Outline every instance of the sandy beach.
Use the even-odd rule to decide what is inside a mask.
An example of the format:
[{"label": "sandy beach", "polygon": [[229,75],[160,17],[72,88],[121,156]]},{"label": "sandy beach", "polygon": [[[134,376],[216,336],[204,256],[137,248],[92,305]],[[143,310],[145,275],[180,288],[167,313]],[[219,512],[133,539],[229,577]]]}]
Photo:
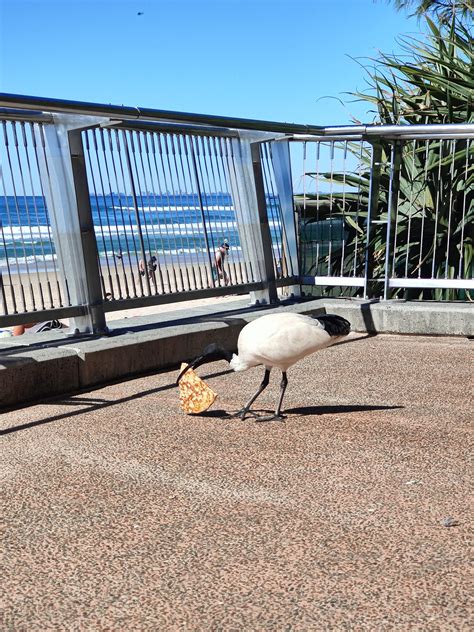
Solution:
[{"label": "sandy beach", "polygon": [[[121,262],[113,265],[103,264],[101,268],[102,275],[101,282],[104,297],[110,300],[168,295],[177,292],[205,289],[213,287],[212,275],[209,266],[202,263],[188,264],[159,265],[149,278],[132,267]],[[29,272],[30,274],[3,274],[0,289],[0,315],[16,313],[33,312],[75,304],[68,296],[58,273],[53,270]],[[186,302],[181,302],[108,312],[107,321],[159,313],[217,302],[224,302],[235,299],[235,295],[205,298]],[[250,281],[245,265],[240,262],[225,265],[231,286]],[[226,287],[222,278],[214,282],[217,287]],[[62,319],[67,325],[68,319]],[[41,315],[35,314],[36,320]]]}]

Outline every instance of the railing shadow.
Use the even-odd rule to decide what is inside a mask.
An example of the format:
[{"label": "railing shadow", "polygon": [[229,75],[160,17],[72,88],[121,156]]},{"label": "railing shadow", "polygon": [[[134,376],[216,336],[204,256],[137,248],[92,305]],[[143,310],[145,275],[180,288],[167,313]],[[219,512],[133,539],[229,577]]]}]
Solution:
[{"label": "railing shadow", "polygon": [[[50,404],[71,406],[91,403],[90,406],[81,408],[75,411],[70,411],[30,422],[9,428],[1,429],[0,436],[5,435],[58,421],[79,415],[101,410],[161,392],[176,388],[175,382],[151,389],[150,389],[125,397],[116,399],[109,401],[97,398],[93,399],[72,396],[51,398],[37,402],[29,403],[24,407],[31,407],[35,405],[46,405]],[[219,377],[231,373],[231,370],[227,370],[204,376],[205,380],[211,377]],[[88,388],[85,392],[89,392],[103,387],[107,385],[101,384],[94,389]],[[14,407],[1,412],[4,414],[18,409],[20,407]],[[136,379],[145,375],[132,376],[128,379]],[[125,381],[121,379],[112,382],[116,384]],[[112,385],[111,381],[107,386]],[[155,371],[153,375],[158,374]]]}]

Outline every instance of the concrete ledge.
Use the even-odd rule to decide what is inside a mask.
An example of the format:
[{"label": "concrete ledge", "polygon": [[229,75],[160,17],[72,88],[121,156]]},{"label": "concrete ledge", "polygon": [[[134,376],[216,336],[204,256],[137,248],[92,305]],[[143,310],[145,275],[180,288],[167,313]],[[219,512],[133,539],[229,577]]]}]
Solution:
[{"label": "concrete ledge", "polygon": [[235,349],[240,331],[249,322],[264,313],[287,311],[302,313],[335,313],[349,319],[355,332],[456,336],[474,336],[474,306],[466,304],[416,303],[400,301],[385,302],[370,302],[353,299],[319,299],[283,304],[277,307],[249,307],[245,299],[219,306],[223,310],[216,314],[216,305],[189,310],[182,310],[113,322],[113,330],[110,336],[99,338],[68,338],[63,332],[47,332],[39,334],[26,334],[20,337],[0,339],[0,409],[17,407],[49,397],[78,391],[102,384],[176,366],[182,361],[197,356],[208,343],[216,342],[229,349]]},{"label": "concrete ledge", "polygon": [[350,321],[354,330],[362,332],[450,336],[474,336],[474,304],[460,303],[413,302],[403,301],[370,302],[358,299],[349,300],[331,299],[322,299],[326,311],[341,315]]},{"label": "concrete ledge", "polygon": [[72,392],[77,390],[77,355],[73,350],[54,348],[42,348],[31,350],[23,350],[13,355],[6,355],[0,351],[0,410],[4,407],[20,405],[27,402],[36,401],[57,394]]}]

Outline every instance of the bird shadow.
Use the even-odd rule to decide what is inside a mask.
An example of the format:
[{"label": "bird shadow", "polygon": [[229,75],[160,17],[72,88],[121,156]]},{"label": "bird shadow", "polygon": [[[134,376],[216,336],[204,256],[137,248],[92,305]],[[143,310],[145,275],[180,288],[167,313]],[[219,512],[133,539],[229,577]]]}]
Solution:
[{"label": "bird shadow", "polygon": [[[338,405],[336,406],[313,406],[289,408],[283,411],[283,415],[296,415],[303,416],[316,415],[339,414],[380,410],[404,409],[404,406],[368,405]],[[222,409],[214,409],[205,411],[191,415],[193,417],[202,418],[236,419],[234,415]],[[265,415],[275,412],[269,409],[252,409],[251,413],[255,413],[257,421],[260,414]],[[248,419],[252,418],[251,414]]]},{"label": "bird shadow", "polygon": [[286,414],[293,414],[302,416],[313,415],[336,414],[381,410],[386,410],[403,409],[405,406],[375,405],[336,405],[332,406],[311,406],[290,408],[283,411]]},{"label": "bird shadow", "polygon": [[208,418],[213,419],[211,418],[224,419],[229,419],[233,416],[226,411],[222,409],[216,409],[214,410],[210,410],[204,411],[200,413],[191,414],[190,417],[201,418]]}]

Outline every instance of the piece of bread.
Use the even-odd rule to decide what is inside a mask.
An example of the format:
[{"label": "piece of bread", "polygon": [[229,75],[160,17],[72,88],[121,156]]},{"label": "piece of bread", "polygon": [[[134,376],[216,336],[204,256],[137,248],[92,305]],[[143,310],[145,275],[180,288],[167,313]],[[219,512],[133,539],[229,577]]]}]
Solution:
[{"label": "piece of bread", "polygon": [[[187,414],[194,414],[206,411],[215,401],[217,394],[195,373],[193,369],[189,369],[181,378],[179,384],[179,391],[180,405],[183,411]],[[185,368],[186,364],[184,362],[179,369],[182,370]]]}]

